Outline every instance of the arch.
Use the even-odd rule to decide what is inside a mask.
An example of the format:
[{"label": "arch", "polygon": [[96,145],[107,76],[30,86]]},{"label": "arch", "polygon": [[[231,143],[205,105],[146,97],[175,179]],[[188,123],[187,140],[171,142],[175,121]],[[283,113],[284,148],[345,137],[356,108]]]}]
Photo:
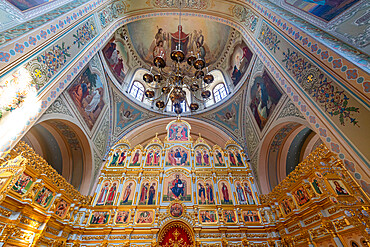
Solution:
[{"label": "arch", "polygon": [[45,117],[28,131],[22,139],[28,144],[54,168],[60,174],[70,183],[83,194],[87,194],[89,192],[93,177],[93,163],[91,146],[87,137],[82,129],[74,123],[64,119],[49,117]]},{"label": "arch", "polygon": [[[195,246],[195,238],[194,233],[192,229],[186,222],[179,220],[175,221],[173,221],[169,222],[162,227],[159,232],[156,246],[160,246],[165,247],[174,246],[174,244],[178,241],[183,240],[183,244],[187,244],[185,245],[180,245],[183,246]],[[173,244],[170,244],[170,240],[174,241]]]}]

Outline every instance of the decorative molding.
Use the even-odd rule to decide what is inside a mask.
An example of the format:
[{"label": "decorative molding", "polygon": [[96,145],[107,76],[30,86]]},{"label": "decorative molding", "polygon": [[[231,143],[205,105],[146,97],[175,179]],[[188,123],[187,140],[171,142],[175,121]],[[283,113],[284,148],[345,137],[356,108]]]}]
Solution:
[{"label": "decorative molding", "polygon": [[281,110],[277,118],[278,119],[286,117],[291,117],[291,116],[303,119],[305,119],[301,112],[294,104],[290,99],[281,109]]},{"label": "decorative molding", "polygon": [[109,131],[109,111],[110,110],[106,111],[103,118],[104,120],[98,129],[97,128],[96,134],[93,140],[94,144],[99,153],[101,157],[105,152],[107,148],[107,143]]},{"label": "decorative molding", "polygon": [[49,114],[58,113],[66,115],[73,117],[72,113],[70,111],[67,106],[62,97],[58,97],[49,108],[45,111],[44,115]]}]

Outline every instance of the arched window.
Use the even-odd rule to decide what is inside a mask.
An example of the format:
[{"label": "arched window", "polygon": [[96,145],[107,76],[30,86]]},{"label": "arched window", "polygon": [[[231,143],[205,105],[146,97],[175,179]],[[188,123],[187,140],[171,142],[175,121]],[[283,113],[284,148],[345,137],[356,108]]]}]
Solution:
[{"label": "arched window", "polygon": [[226,97],[227,95],[227,93],[224,83],[220,83],[216,85],[213,90],[213,94],[215,103],[219,102],[220,101]]},{"label": "arched window", "polygon": [[144,100],[143,99],[144,91],[144,86],[142,85],[143,84],[137,81],[134,81],[131,86],[130,91],[129,93],[134,97],[140,101]]}]

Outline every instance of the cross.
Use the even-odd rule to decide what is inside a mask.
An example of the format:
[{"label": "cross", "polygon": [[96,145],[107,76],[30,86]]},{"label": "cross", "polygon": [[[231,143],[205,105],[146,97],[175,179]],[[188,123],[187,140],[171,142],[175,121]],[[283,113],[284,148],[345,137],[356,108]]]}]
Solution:
[{"label": "cross", "polygon": [[180,234],[177,229],[173,232],[173,235],[175,238],[176,241],[177,239]]},{"label": "cross", "polygon": [[41,78],[41,74],[42,74],[40,70],[39,69],[35,69],[34,73],[35,71],[34,75],[40,78]]},{"label": "cross", "polygon": [[311,82],[314,80],[312,79],[313,77],[312,73],[311,75],[307,76],[307,82]]}]

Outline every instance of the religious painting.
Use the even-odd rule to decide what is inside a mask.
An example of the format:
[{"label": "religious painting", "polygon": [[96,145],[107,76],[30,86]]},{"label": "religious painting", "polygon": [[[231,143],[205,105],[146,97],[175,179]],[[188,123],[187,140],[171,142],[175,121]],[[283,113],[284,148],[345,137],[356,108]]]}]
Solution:
[{"label": "religious painting", "polygon": [[103,225],[107,224],[110,214],[110,212],[108,211],[96,211],[92,213],[90,220],[90,225]]},{"label": "religious painting", "polygon": [[237,220],[236,215],[234,210],[223,210],[223,220],[225,224],[232,224],[237,223]]},{"label": "religious painting", "polygon": [[[144,62],[152,64],[155,56],[161,56],[167,62],[169,69],[173,63],[170,57],[171,51],[180,48],[184,53],[186,58],[192,54],[196,55],[205,60],[207,66],[217,61],[220,57],[227,44],[231,30],[229,26],[202,18],[195,17],[182,19],[182,25],[178,26],[178,16],[167,16],[165,17],[156,17],[155,21],[151,18],[138,21],[127,24],[128,34],[136,51]],[[221,33],[224,35],[219,35]]]},{"label": "religious painting", "polygon": [[250,108],[255,120],[261,131],[266,124],[269,118],[272,114],[282,95],[282,94],[273,81],[268,73],[264,71],[262,76],[263,77],[259,76],[254,79],[254,83],[251,88],[250,99]]},{"label": "religious painting", "polygon": [[198,200],[198,204],[201,205],[210,205],[215,204],[214,190],[213,186],[213,182],[210,180],[206,180],[205,182],[202,180],[198,180],[197,184],[198,190],[197,189]]},{"label": "religious painting", "polygon": [[320,195],[322,194],[322,189],[320,184],[318,180],[319,179],[313,178],[311,180],[311,184],[314,189],[315,192]]},{"label": "religious painting", "polygon": [[26,0],[28,1],[20,0],[6,0],[7,2],[11,4],[18,9],[23,12],[23,11],[27,11],[33,9],[37,7],[41,7],[43,5],[51,2],[55,0]]},{"label": "religious painting", "polygon": [[200,167],[210,167],[211,165],[209,150],[207,147],[203,146],[199,146],[194,149],[195,160],[195,166]]},{"label": "religious painting", "polygon": [[284,0],[288,4],[294,6],[294,7],[328,22],[332,20],[338,16],[346,10],[361,1],[359,0],[340,0],[342,1],[334,0]]},{"label": "religious painting", "polygon": [[255,203],[253,193],[249,184],[248,181],[244,180],[243,182],[237,181],[235,182],[235,186],[237,198],[240,205],[241,204],[254,205]]},{"label": "religious painting", "polygon": [[161,157],[162,149],[157,146],[151,146],[151,147],[147,149],[147,152],[145,160],[145,167],[159,167],[161,162]]},{"label": "religious painting", "polygon": [[178,203],[173,203],[170,207],[170,212],[171,216],[176,217],[176,218],[181,216],[182,215],[184,210],[183,211],[183,207],[182,204]]},{"label": "religious painting", "polygon": [[299,206],[303,206],[305,204],[310,200],[308,194],[306,190],[302,185],[301,187],[300,187],[293,193],[297,202]]},{"label": "religious painting", "polygon": [[57,203],[55,211],[55,214],[63,219],[66,215],[70,206],[64,199],[62,199]]},{"label": "religious painting", "polygon": [[243,222],[244,221],[246,223],[259,223],[260,221],[260,219],[258,211],[254,210],[244,210],[246,211],[242,211]]},{"label": "religious painting", "polygon": [[32,177],[28,175],[25,173],[23,173],[19,179],[16,182],[13,186],[12,189],[16,192],[22,195],[23,195],[29,190],[33,183]]},{"label": "religious painting", "polygon": [[238,85],[238,84],[245,73],[251,61],[253,54],[244,41],[243,39],[242,42],[234,47],[230,57],[230,67],[228,71],[229,74],[232,80],[234,86]]},{"label": "religious painting", "polygon": [[217,223],[218,221],[217,215],[216,211],[212,210],[200,210],[199,213],[199,219],[202,224],[210,224]]},{"label": "religious painting", "polygon": [[287,215],[291,213],[294,208],[294,207],[291,200],[290,200],[286,198],[285,200],[284,198],[280,204],[281,208],[282,208],[285,215]]},{"label": "religious painting", "polygon": [[108,192],[110,188],[110,182],[108,181],[106,181],[102,183],[102,186],[99,194],[98,197],[96,204],[96,206],[100,206],[104,205],[104,203],[108,194]]},{"label": "religious painting", "polygon": [[223,109],[215,113],[215,120],[219,121],[224,125],[234,131],[238,129],[239,117],[239,104],[234,102],[230,104]]},{"label": "religious painting", "polygon": [[138,204],[141,205],[155,205],[156,203],[157,182],[158,181],[154,180],[150,181],[148,180],[144,180],[142,183],[141,188],[139,194],[139,200]]},{"label": "religious painting", "polygon": [[124,40],[120,37],[120,35],[117,30],[114,36],[107,44],[103,49],[102,52],[109,68],[118,81],[121,85],[124,81],[125,76],[127,73],[128,69],[127,65],[129,55],[126,48],[124,44]]},{"label": "religious painting", "polygon": [[114,150],[112,155],[110,159],[109,166],[111,167],[120,166],[118,167],[122,167],[126,164],[125,163],[128,153],[128,149],[126,148],[121,148]]},{"label": "religious painting", "polygon": [[215,167],[226,167],[225,158],[224,160],[224,155],[223,151],[219,148],[215,148],[213,151],[213,153],[214,163]]},{"label": "religious painting", "polygon": [[138,110],[126,102],[122,100],[118,100],[116,104],[116,126],[120,128],[123,128],[132,123],[140,119],[141,115],[141,111]]},{"label": "religious painting", "polygon": [[169,149],[168,149],[166,153],[166,157],[165,162],[166,166],[190,166],[190,153],[188,149],[182,146],[174,146]]},{"label": "religious painting", "polygon": [[85,66],[87,67],[82,71],[80,75],[76,77],[71,85],[68,89],[68,93],[75,105],[78,111],[82,117],[89,128],[91,130],[97,120],[103,109],[105,105],[104,98],[104,87],[101,78],[97,74],[92,72],[89,66]]},{"label": "religious painting", "polygon": [[129,168],[136,167],[140,167],[142,158],[142,150],[139,148],[134,148],[136,149],[132,150],[131,154],[131,158],[128,166]]},{"label": "religious painting", "polygon": [[222,180],[218,183],[220,196],[221,204],[225,204],[228,205],[233,204],[232,196],[232,192],[230,188],[229,182],[226,181],[226,180]]},{"label": "religious painting", "polygon": [[130,212],[128,211],[119,211],[116,213],[115,224],[120,224],[125,225],[123,224],[128,224],[130,217]]},{"label": "religious painting", "polygon": [[230,149],[226,151],[226,152],[228,156],[229,166],[232,167],[245,167],[242,155],[240,151],[235,149]]},{"label": "religious painting", "polygon": [[123,187],[122,191],[122,195],[120,203],[120,205],[132,205],[134,195],[135,191],[136,183],[134,180],[130,180],[126,181]]},{"label": "religious painting", "polygon": [[179,121],[172,121],[167,128],[168,133],[167,140],[172,142],[175,141],[181,142],[185,142],[189,141],[189,136],[190,132],[189,127],[186,123]]},{"label": "religious painting", "polygon": [[136,224],[152,224],[154,221],[154,210],[138,210],[136,214],[135,221]]},{"label": "religious painting", "polygon": [[191,194],[192,194],[190,177],[188,177],[181,173],[174,173],[164,179],[163,196],[163,202],[177,200],[190,202],[192,201]]},{"label": "religious painting", "polygon": [[35,200],[35,204],[36,203],[45,208],[47,208],[50,204],[54,196],[52,191],[45,187],[41,187],[43,188],[36,194]]},{"label": "religious painting", "polygon": [[119,186],[119,182],[118,181],[114,181],[110,187],[110,189],[109,189],[105,203],[105,205],[113,205],[115,201],[116,193],[117,195],[117,190]]},{"label": "religious painting", "polygon": [[329,183],[336,194],[337,195],[349,195],[349,191],[348,190],[344,184],[342,180],[338,179],[332,179],[327,181],[329,182]]}]

